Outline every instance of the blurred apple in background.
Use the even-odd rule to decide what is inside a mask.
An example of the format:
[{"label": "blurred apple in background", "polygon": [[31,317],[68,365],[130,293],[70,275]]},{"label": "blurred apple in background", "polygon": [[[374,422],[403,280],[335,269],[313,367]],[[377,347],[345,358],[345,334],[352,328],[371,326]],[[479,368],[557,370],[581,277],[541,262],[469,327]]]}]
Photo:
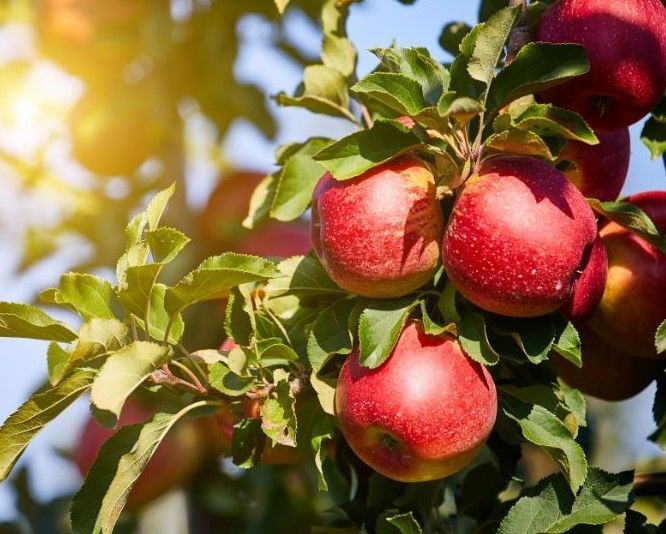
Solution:
[{"label": "blurred apple in background", "polygon": [[309,226],[306,222],[299,220],[288,222],[269,220],[262,224],[258,228],[250,230],[243,227],[242,222],[247,215],[251,197],[255,188],[266,175],[257,171],[235,170],[222,175],[219,183],[210,196],[208,201],[200,216],[200,231],[207,247],[215,254],[232,250],[238,252],[274,258],[283,258],[307,253],[311,247]]},{"label": "blurred apple in background", "polygon": [[[185,420],[178,423],[169,433],[159,446],[136,482],[128,498],[126,508],[130,510],[139,508],[170,490],[183,484],[195,473],[205,457],[205,444],[200,427],[192,420]],[[100,425],[91,416],[86,422],[73,453],[73,457],[81,475],[85,476],[93,464],[103,443],[116,432]],[[153,412],[135,399],[131,399],[126,403],[119,420],[120,427],[144,422],[152,417]]]}]

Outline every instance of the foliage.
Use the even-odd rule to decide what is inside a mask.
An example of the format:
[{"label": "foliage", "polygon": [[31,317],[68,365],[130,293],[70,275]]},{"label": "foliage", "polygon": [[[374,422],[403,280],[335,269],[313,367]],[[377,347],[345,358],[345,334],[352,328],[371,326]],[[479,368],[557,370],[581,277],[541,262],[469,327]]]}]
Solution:
[{"label": "foliage", "polygon": [[[266,447],[291,447],[310,462],[331,502],[324,532],[564,532],[583,525],[602,525],[624,515],[633,501],[631,471],[612,475],[590,466],[577,437],[586,420],[583,396],[559,382],[549,358],[554,352],[581,366],[580,339],[574,325],[557,313],[531,319],[512,319],[486,313],[459,296],[441,271],[421,289],[400,299],[376,300],[349,294],[337,287],[313,253],[279,262],[231,252],[207,258],[174,282],[164,274],[185,256],[189,237],[161,221],[175,188],[163,188],[127,225],[122,246],[110,248],[118,257],[114,283],[90,274],[66,273],[56,287],[40,293],[42,303],[75,312],[83,320],[78,329],[57,320],[35,305],[0,303],[0,335],[51,341],[47,355],[49,382],[11,415],[0,429],[2,475],[5,479],[32,437],[77,398],[89,391],[92,413],[99,422],[112,427],[133,391],[169,391],[176,400],[174,410],[159,411],[150,421],[120,429],[107,441],[70,509],[74,532],[112,532],[133,484],[171,427],[182,417],[201,418],[222,407],[240,407],[246,398],[258,402],[258,414],[241,418],[234,427],[231,455],[235,464],[247,469],[260,462]],[[525,154],[554,162],[567,139],[593,145],[599,141],[584,119],[573,112],[537,102],[533,94],[588,72],[589,64],[582,46],[531,43],[521,48],[510,63],[506,51],[512,31],[525,21],[520,7],[504,7],[505,2],[482,2],[479,26],[448,25],[441,35],[442,46],[455,57],[447,68],[423,48],[390,47],[371,51],[379,59],[374,71],[359,79],[356,75],[356,51],[344,31],[352,2],[325,0],[321,6],[321,62],[305,65],[302,85],[293,95],[277,94],[278,104],[347,119],[358,130],[339,140],[317,137],[277,149],[278,170],[256,189],[245,224],[250,227],[269,219],[292,221],[307,211],[316,181],[327,170],[338,180],[348,180],[402,153],[416,153],[436,171],[438,194],[444,200],[478,171],[484,160],[499,154]],[[466,470],[434,483],[403,484],[385,479],[359,462],[337,432],[333,402],[336,378],[344,358],[358,344],[361,364],[374,369],[386,362],[408,318],[421,319],[428,334],[455,335],[470,358],[489,367],[498,388],[500,406],[496,428],[480,456]],[[249,97],[246,108],[234,108],[234,113],[254,115],[266,134],[273,133],[253,89],[223,82],[230,74],[237,47],[229,29],[245,11],[230,2],[214,2],[205,14],[194,13],[181,29],[188,37],[171,52],[194,51],[194,58],[174,67],[165,58],[156,69],[162,75],[178,75],[178,68],[190,68],[204,79],[177,89],[179,96],[192,95],[223,132],[236,115],[226,116],[227,99]],[[187,331],[197,326],[186,315],[192,306],[225,300],[224,330],[236,345],[229,349],[186,348]],[[663,239],[645,213],[625,203],[589,201],[597,212],[663,247]],[[536,446],[554,461],[559,472],[528,488],[518,480],[516,462],[522,445]],[[661,378],[653,412],[659,427],[651,439],[663,446],[666,415],[666,386]],[[642,136],[655,157],[666,148],[659,138],[660,104],[647,124]],[[658,350],[664,352],[666,327],[662,324],[655,339]],[[124,203],[116,218],[125,217],[140,196]],[[275,7],[267,2],[251,5],[261,14]],[[276,0],[280,13],[297,2]]]}]

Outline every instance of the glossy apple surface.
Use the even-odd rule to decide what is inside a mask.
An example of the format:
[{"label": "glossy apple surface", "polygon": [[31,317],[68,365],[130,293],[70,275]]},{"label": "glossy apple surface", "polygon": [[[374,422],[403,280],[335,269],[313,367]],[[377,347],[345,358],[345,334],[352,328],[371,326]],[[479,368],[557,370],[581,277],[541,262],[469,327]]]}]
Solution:
[{"label": "glossy apple surface", "polygon": [[370,369],[360,366],[358,348],[352,352],[341,369],[335,395],[336,413],[341,431],[352,449],[365,463],[383,475],[399,481],[414,482],[438,479],[458,471],[470,463],[482,448],[494,425],[497,409],[497,397],[494,383],[486,368],[466,357],[457,341],[450,337],[425,335],[421,323],[411,323],[405,328],[389,358],[378,368]]},{"label": "glossy apple surface", "polygon": [[[608,255],[608,274],[604,292],[600,305],[590,319],[590,324],[597,334],[608,343],[629,355],[648,358],[666,357],[656,355],[655,334],[658,327],[666,318],[666,257],[661,251],[641,238],[613,222],[609,222],[599,231]],[[627,200],[643,210],[652,220],[662,235],[666,230],[666,191],[651,191],[630,196]]]},{"label": "glossy apple surface", "polygon": [[443,217],[439,203],[436,198],[433,174],[423,162],[413,157],[401,157],[374,168],[355,178],[338,182],[328,173],[323,176],[315,188],[312,204],[312,242],[316,253],[331,278],[343,289],[359,295],[377,298],[399,297],[417,289],[432,277],[439,263],[439,245],[442,231]]},{"label": "glossy apple surface", "polygon": [[556,310],[567,302],[597,234],[595,217],[582,194],[555,167],[535,158],[519,156],[515,157],[498,157],[488,160],[468,182],[456,201],[445,232],[442,250],[444,266],[451,281],[461,294],[476,305],[488,311],[508,316],[525,317],[539,316]]},{"label": "glossy apple surface", "polygon": [[535,40],[557,43],[574,43],[583,45],[590,62],[590,72],[540,94],[540,99],[580,113],[596,131],[610,131],[624,128],[638,121],[650,111],[662,97],[666,88],[666,9],[660,0],[557,0],[542,14]]},{"label": "glossy apple surface", "polygon": [[569,300],[559,311],[569,319],[578,321],[589,318],[594,312],[601,301],[604,292],[608,269],[607,255],[602,240],[598,237],[594,242],[587,261],[574,284],[572,295]]},{"label": "glossy apple surface", "polygon": [[620,130],[598,135],[599,145],[589,145],[574,141],[569,141],[560,154],[560,160],[568,160],[576,165],[572,169],[563,171],[565,175],[576,185],[585,197],[598,199],[602,201],[612,201],[617,199],[625,183],[629,166],[630,154],[630,139],[628,129],[624,128]]}]

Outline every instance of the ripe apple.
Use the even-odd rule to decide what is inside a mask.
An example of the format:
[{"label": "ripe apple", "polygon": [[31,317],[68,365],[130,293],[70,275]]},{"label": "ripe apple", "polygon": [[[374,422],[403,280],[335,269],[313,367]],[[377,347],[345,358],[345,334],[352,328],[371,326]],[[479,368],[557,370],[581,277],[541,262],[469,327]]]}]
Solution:
[{"label": "ripe apple", "polygon": [[[608,254],[608,274],[602,301],[590,319],[590,325],[602,339],[624,353],[634,356],[649,358],[657,358],[654,340],[657,328],[666,317],[666,257],[658,249],[614,222],[609,222],[600,229],[600,234]],[[627,200],[641,209],[650,217],[660,232],[666,232],[666,191],[650,191],[630,196]]]},{"label": "ripe apple", "polygon": [[597,308],[603,296],[608,268],[607,255],[601,239],[598,236],[590,250],[590,255],[574,285],[571,297],[568,301],[559,311],[566,317],[573,320],[580,320],[589,318]]},{"label": "ripe apple", "polygon": [[353,351],[344,363],[339,376],[335,396],[336,413],[340,428],[347,442],[360,459],[384,476],[404,482],[417,482],[442,478],[462,469],[476,457],[486,441],[493,427],[497,411],[496,387],[486,368],[468,358],[456,340],[447,336],[426,335],[421,324],[413,321],[405,328],[389,358],[377,369],[368,369],[360,365],[358,348]]},{"label": "ripe apple", "polygon": [[[192,421],[182,421],[174,427],[158,447],[129,494],[126,506],[128,510],[137,509],[188,480],[200,466],[203,457],[204,443],[198,426]],[[88,418],[73,453],[74,460],[82,476],[86,475],[94,462],[101,446],[115,431],[99,425],[93,418]],[[144,422],[152,417],[152,412],[135,400],[130,400],[126,404],[119,420],[120,427]]]},{"label": "ripe apple", "polygon": [[595,130],[604,131],[618,130],[637,122],[651,110],[662,97],[666,88],[666,9],[660,0],[557,0],[542,14],[535,40],[556,43],[576,43],[584,46],[590,63],[590,72],[540,94],[540,99],[580,113]]},{"label": "ripe apple", "polygon": [[124,87],[115,90],[113,94],[88,93],[74,105],[70,118],[70,129],[73,157],[93,173],[105,176],[131,175],[148,157],[159,154],[169,134],[169,117],[166,113],[157,88],[149,84],[135,87]]},{"label": "ripe apple", "polygon": [[444,237],[442,250],[444,265],[449,278],[461,294],[476,305],[488,311],[513,317],[533,317],[555,311],[567,302],[571,295],[580,270],[584,268],[597,233],[595,217],[582,194],[554,167],[536,158],[517,156],[493,158],[484,163],[477,174],[467,181],[454,206]]},{"label": "ripe apple", "polygon": [[560,160],[568,160],[576,165],[572,169],[563,171],[565,175],[577,186],[585,197],[598,199],[602,201],[613,201],[618,197],[626,179],[629,166],[630,152],[630,139],[628,129],[624,128],[620,130],[598,135],[599,145],[589,145],[574,141],[569,141],[560,154]]},{"label": "ripe apple", "polygon": [[357,177],[346,181],[337,181],[328,172],[321,178],[313,194],[311,227],[312,242],[316,253],[330,277],[343,289],[367,297],[386,298],[403,296],[423,285],[433,276],[439,261],[439,244],[443,223],[442,211],[436,197],[434,176],[425,163],[414,157],[400,157],[369,170]]},{"label": "ripe apple", "polygon": [[248,230],[241,225],[246,215],[252,194],[255,188],[264,177],[264,173],[246,170],[236,170],[225,175],[211,194],[199,218],[201,234],[209,248],[217,253],[228,250],[249,254],[278,258],[283,258],[307,253],[311,247],[308,223],[299,220],[288,222],[269,220],[254,230]]},{"label": "ripe apple", "polygon": [[558,374],[565,383],[580,390],[584,393],[608,401],[618,401],[630,398],[642,391],[651,383],[664,368],[664,362],[650,359],[638,359],[621,352],[617,348],[601,339],[589,326],[577,323],[576,327],[581,337],[583,367],[579,368],[556,353],[553,358]]}]

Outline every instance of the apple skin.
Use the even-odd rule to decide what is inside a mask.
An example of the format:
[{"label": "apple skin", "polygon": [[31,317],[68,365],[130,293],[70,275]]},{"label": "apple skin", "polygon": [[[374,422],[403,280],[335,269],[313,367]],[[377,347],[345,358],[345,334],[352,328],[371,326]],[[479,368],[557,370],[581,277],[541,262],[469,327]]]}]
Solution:
[{"label": "apple skin", "polygon": [[211,194],[199,218],[199,229],[207,247],[216,253],[231,250],[242,253],[277,258],[282,258],[306,254],[311,248],[309,224],[300,220],[285,222],[270,220],[251,230],[244,228],[241,224],[247,213],[253,191],[266,174],[250,170],[235,170],[223,176]]},{"label": "apple skin", "polygon": [[554,312],[569,300],[580,269],[596,237],[596,223],[594,215],[581,193],[555,167],[535,158],[518,156],[514,157],[498,157],[488,160],[466,184],[455,204],[444,235],[442,251],[444,266],[451,281],[461,294],[473,303],[490,312],[513,317],[532,317]]},{"label": "apple skin", "polygon": [[630,138],[628,129],[625,128],[617,131],[598,135],[599,145],[588,145],[584,143],[573,141],[568,142],[560,154],[560,160],[567,160],[576,164],[576,168],[564,171],[565,176],[574,183],[585,197],[598,199],[602,201],[612,201],[617,199],[624,185],[628,172],[630,156]]},{"label": "apple skin", "polygon": [[660,0],[557,0],[542,14],[535,40],[556,43],[576,43],[584,46],[590,62],[590,72],[541,93],[539,99],[580,113],[595,131],[609,131],[621,129],[635,123],[648,113],[662,97],[666,88],[666,9]]},{"label": "apple skin", "polygon": [[314,191],[312,205],[311,236],[315,251],[330,277],[342,288],[351,293],[374,298],[400,297],[425,284],[433,275],[439,263],[439,246],[443,224],[443,216],[436,194],[433,174],[423,162],[413,157],[405,156],[390,161],[367,171],[358,177],[345,181],[336,181],[328,172],[321,178]]},{"label": "apple skin", "polygon": [[559,355],[553,354],[553,360],[559,376],[567,384],[578,389],[585,394],[607,401],[621,401],[632,397],[644,390],[657,376],[664,368],[664,362],[656,360],[644,359],[638,359],[621,352],[611,345],[604,341],[587,325],[576,323],[576,327],[581,337],[583,367],[579,368]]},{"label": "apple skin", "polygon": [[[608,274],[602,301],[590,319],[590,325],[601,338],[621,351],[632,356],[647,358],[665,358],[656,354],[654,339],[657,328],[666,316],[666,257],[658,249],[614,222],[608,222],[599,231],[608,255]],[[652,220],[661,233],[666,232],[666,191],[651,191],[630,196],[627,200],[643,210]]]},{"label": "apple skin", "polygon": [[336,413],[340,429],[351,448],[361,460],[386,477],[403,482],[416,482],[439,479],[461,470],[477,456],[493,428],[497,411],[497,397],[494,383],[486,368],[467,357],[455,339],[447,336],[428,336],[420,323],[412,322],[405,328],[389,358],[378,369],[361,368],[358,348],[352,351],[341,369],[335,395]]},{"label": "apple skin", "polygon": [[573,287],[573,291],[570,300],[559,310],[567,319],[578,321],[589,318],[594,312],[601,301],[604,292],[608,269],[608,261],[606,252],[601,238],[597,237],[593,244],[587,261]]},{"label": "apple skin", "polygon": [[[129,510],[137,509],[187,481],[198,469],[204,456],[204,441],[199,426],[192,421],[182,421],[175,426],[158,447],[129,494],[125,508]],[[104,442],[117,431],[100,426],[91,416],[86,422],[73,453],[74,462],[82,476],[86,476]],[[144,422],[152,417],[152,412],[133,399],[126,403],[119,420],[120,427]]]}]

